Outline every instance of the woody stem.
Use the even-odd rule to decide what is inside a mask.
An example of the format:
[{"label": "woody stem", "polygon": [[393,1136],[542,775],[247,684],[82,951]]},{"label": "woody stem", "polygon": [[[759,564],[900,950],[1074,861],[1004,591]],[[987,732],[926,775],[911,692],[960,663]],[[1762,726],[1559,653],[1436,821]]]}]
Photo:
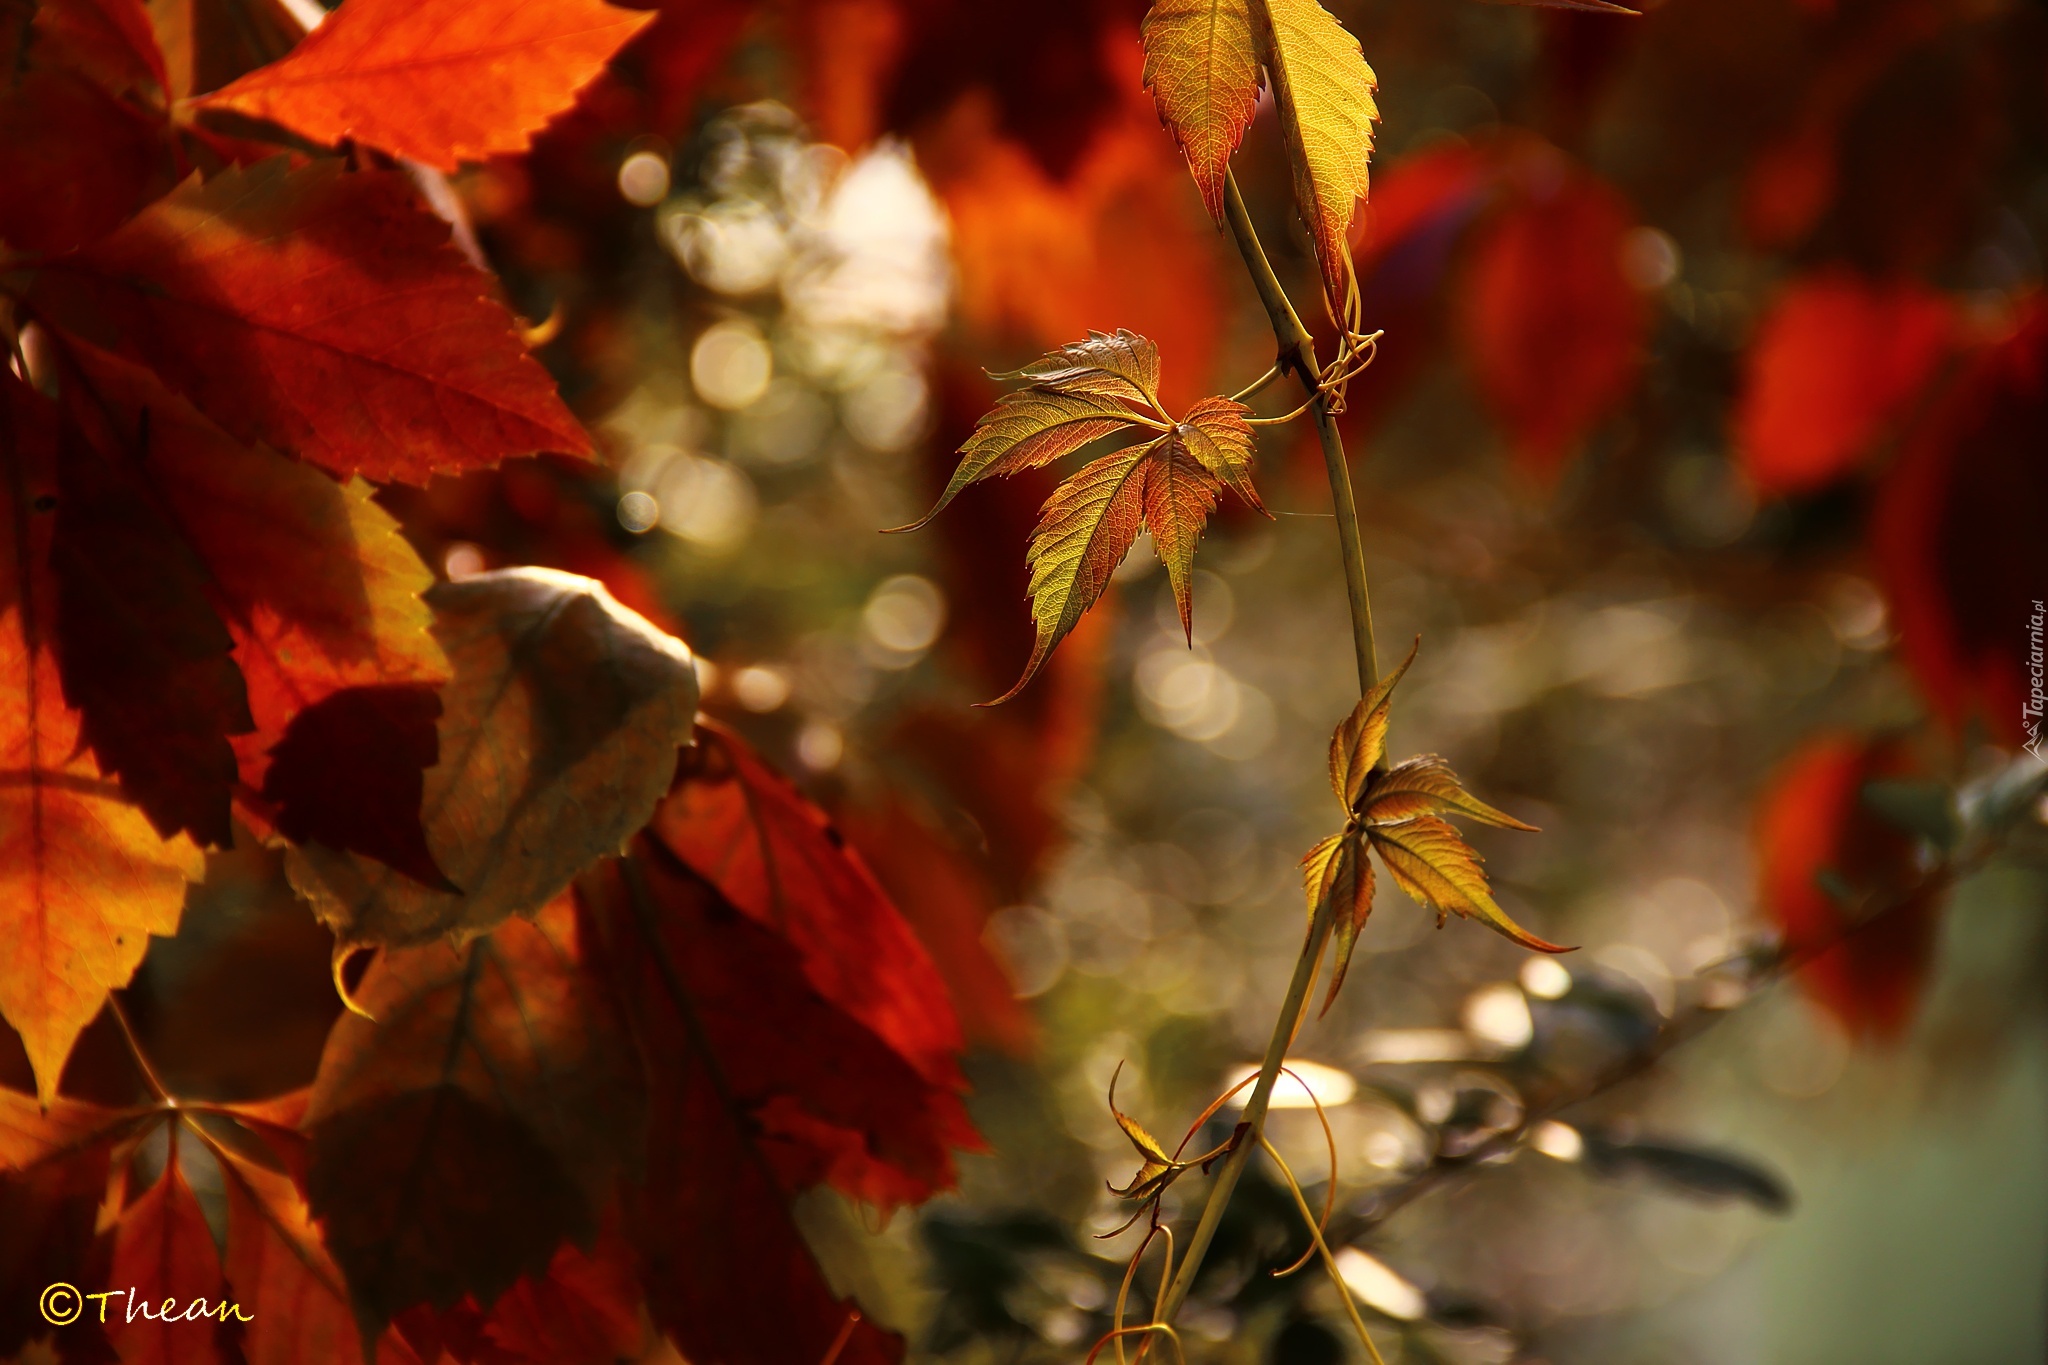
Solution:
[{"label": "woody stem", "polygon": [[[1361,696],[1379,681],[1359,523],[1345,453],[1327,393],[1322,391],[1313,341],[1274,272],[1252,224],[1234,177],[1226,173],[1225,204],[1228,225],[1268,314],[1279,350],[1279,366],[1294,373],[1308,392],[1332,493],[1343,561]],[[1314,976],[1334,921],[1331,902],[1326,898],[1316,908],[1269,1042],[1260,1072],[1244,1109],[1238,1139],[1219,1167],[1179,1268],[1166,1294],[1156,1321],[1170,1323],[1189,1293],[1235,1187],[1254,1149],[1259,1145],[1272,1092],[1302,1016]]]}]

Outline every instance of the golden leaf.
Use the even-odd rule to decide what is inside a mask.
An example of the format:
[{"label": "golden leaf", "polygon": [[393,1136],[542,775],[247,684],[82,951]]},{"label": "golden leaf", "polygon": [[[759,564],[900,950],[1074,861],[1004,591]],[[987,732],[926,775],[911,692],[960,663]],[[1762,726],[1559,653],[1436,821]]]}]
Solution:
[{"label": "golden leaf", "polygon": [[1357,200],[1368,193],[1373,124],[1379,115],[1373,98],[1377,81],[1356,39],[1316,0],[1252,0],[1261,56],[1271,78],[1295,186],[1296,201],[1314,245],[1329,298],[1340,302],[1346,293],[1345,243]]},{"label": "golden leaf", "polygon": [[1397,882],[1413,899],[1435,911],[1440,925],[1448,911],[1480,921],[1524,947],[1540,952],[1559,953],[1571,950],[1541,939],[1518,927],[1492,899],[1478,856],[1451,825],[1435,816],[1423,816],[1400,824],[1368,828],[1367,836]]},{"label": "golden leaf", "polygon": [[1143,21],[1144,84],[1152,91],[1162,122],[1170,129],[1183,152],[1209,213],[1220,221],[1223,215],[1223,187],[1227,166],[1256,110],[1263,77],[1253,41],[1250,0],[1156,0]]},{"label": "golden leaf", "polygon": [[1324,902],[1332,907],[1335,948],[1332,975],[1321,1010],[1326,1014],[1341,988],[1359,936],[1371,913],[1375,887],[1375,874],[1357,835],[1349,829],[1321,840],[1303,860],[1304,886],[1312,916]]},{"label": "golden leaf", "polygon": [[1413,662],[1419,647],[1419,636],[1405,660],[1362,697],[1348,717],[1334,730],[1328,754],[1332,789],[1348,811],[1355,809],[1371,773],[1383,757],[1393,691]]},{"label": "golden leaf", "polygon": [[1140,426],[1136,414],[1119,398],[1096,392],[1064,391],[1036,387],[1005,394],[980,420],[960,450],[961,459],[940,498],[924,517],[897,530],[913,531],[931,522],[964,488],[989,477],[1007,476],[1052,462],[1116,431]]},{"label": "golden leaf", "polygon": [[1191,1164],[1177,1161],[1167,1153],[1157,1139],[1135,1119],[1118,1109],[1114,1102],[1115,1083],[1121,1072],[1121,1063],[1111,1081],[1108,1103],[1112,1115],[1141,1158],[1141,1167],[1124,1187],[1109,1186],[1110,1192],[1126,1199],[1147,1199],[1159,1194]]},{"label": "golden leaf", "polygon": [[1145,527],[1152,535],[1154,549],[1166,569],[1186,637],[1192,642],[1191,612],[1192,564],[1196,544],[1216,504],[1218,485],[1205,467],[1194,458],[1178,431],[1152,444],[1143,462],[1144,480],[1142,511]]},{"label": "golden leaf", "polygon": [[1250,409],[1228,398],[1208,397],[1191,404],[1175,432],[1193,457],[1218,481],[1239,496],[1248,506],[1269,516],[1251,480],[1255,434],[1245,418]]},{"label": "golden leaf", "polygon": [[1064,393],[1108,396],[1157,408],[1160,361],[1157,345],[1151,339],[1121,328],[1114,335],[1091,331],[1085,341],[1060,347],[1019,370],[991,376],[1000,379],[1020,379]]},{"label": "golden leaf", "polygon": [[1420,755],[1403,761],[1370,784],[1358,813],[1366,825],[1392,825],[1426,815],[1454,814],[1499,827],[1537,833],[1536,827],[1520,821],[1468,794],[1445,760],[1434,755]]}]

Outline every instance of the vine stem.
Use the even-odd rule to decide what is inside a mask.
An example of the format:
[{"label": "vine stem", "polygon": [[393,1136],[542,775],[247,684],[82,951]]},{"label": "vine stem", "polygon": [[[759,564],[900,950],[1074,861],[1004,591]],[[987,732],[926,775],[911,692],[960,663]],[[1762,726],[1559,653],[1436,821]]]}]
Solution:
[{"label": "vine stem", "polygon": [[[1362,696],[1378,683],[1378,671],[1361,535],[1344,447],[1327,394],[1322,390],[1313,339],[1297,314],[1261,245],[1233,175],[1226,170],[1225,189],[1226,221],[1271,322],[1279,352],[1277,367],[1293,372],[1308,392],[1330,484],[1343,562],[1360,690]],[[1273,1030],[1260,1071],[1245,1106],[1235,1145],[1222,1160],[1179,1268],[1154,1320],[1169,1324],[1191,1291],[1203,1260],[1251,1154],[1263,1142],[1263,1127],[1273,1090],[1300,1022],[1335,917],[1328,900],[1316,908]]]}]

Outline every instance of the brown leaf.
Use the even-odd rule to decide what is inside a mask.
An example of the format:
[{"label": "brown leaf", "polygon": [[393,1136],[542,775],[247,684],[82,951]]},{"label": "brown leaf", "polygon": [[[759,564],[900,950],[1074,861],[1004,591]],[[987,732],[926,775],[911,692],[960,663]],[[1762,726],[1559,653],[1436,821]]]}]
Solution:
[{"label": "brown leaf", "polygon": [[1366,825],[1397,824],[1424,815],[1457,815],[1498,827],[1537,833],[1537,829],[1499,811],[1468,793],[1444,760],[1434,755],[1421,755],[1402,761],[1370,784],[1358,809],[1361,821]]},{"label": "brown leaf", "polygon": [[442,694],[437,764],[425,774],[422,812],[433,861],[461,892],[436,890],[379,861],[312,843],[291,851],[287,866],[294,883],[335,931],[339,945],[425,943],[444,934],[471,935],[538,908],[560,892],[575,874],[644,824],[673,776],[676,747],[689,739],[697,698],[694,667],[686,648],[622,607],[595,581],[531,567],[479,575],[432,589],[436,634],[455,672]]},{"label": "brown leaf", "polygon": [[1572,950],[1543,940],[1518,927],[1493,901],[1478,857],[1451,825],[1433,816],[1423,816],[1402,824],[1371,827],[1366,834],[1400,887],[1419,903],[1435,911],[1440,926],[1447,912],[1479,920],[1522,946],[1539,952],[1560,953]]},{"label": "brown leaf", "polygon": [[573,908],[565,895],[530,921],[515,918],[458,949],[442,943],[381,953],[357,992],[370,1017],[344,1015],[331,1034],[303,1124],[312,1137],[305,1190],[331,1253],[346,1273],[357,1320],[373,1338],[399,1310],[424,1301],[447,1308],[467,1293],[489,1306],[522,1274],[544,1274],[564,1238],[586,1239],[596,1231],[596,1209],[637,1144],[642,1120],[639,1079],[618,1020],[582,967]]},{"label": "brown leaf", "polygon": [[1359,700],[1348,717],[1334,730],[1329,749],[1329,772],[1332,789],[1347,811],[1355,808],[1373,771],[1382,762],[1389,722],[1392,693],[1413,662],[1420,645],[1418,636],[1407,657]]},{"label": "brown leaf", "polygon": [[1312,916],[1326,901],[1331,906],[1334,953],[1331,979],[1326,991],[1322,1012],[1326,1013],[1335,1000],[1345,978],[1359,938],[1373,907],[1375,876],[1360,837],[1349,829],[1321,840],[1303,859],[1304,887]]}]

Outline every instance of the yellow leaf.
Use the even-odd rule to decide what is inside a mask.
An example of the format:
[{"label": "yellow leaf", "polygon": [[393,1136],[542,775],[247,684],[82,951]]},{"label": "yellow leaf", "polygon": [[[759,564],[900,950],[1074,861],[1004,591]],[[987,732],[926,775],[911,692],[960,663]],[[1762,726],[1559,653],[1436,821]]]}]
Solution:
[{"label": "yellow leaf", "polygon": [[1448,911],[1478,920],[1525,947],[1540,952],[1559,953],[1572,950],[1543,940],[1518,927],[1493,900],[1479,858],[1451,825],[1433,816],[1424,816],[1396,825],[1370,827],[1366,834],[1400,887],[1415,900],[1435,911],[1440,925]]},{"label": "yellow leaf", "polygon": [[1009,700],[1025,687],[1048,656],[1100,596],[1114,570],[1127,554],[1142,524],[1145,480],[1142,470],[1150,447],[1134,447],[1100,458],[1063,483],[1046,502],[1026,553],[1030,569],[1029,587],[1037,639],[1020,681],[989,706]]},{"label": "yellow leaf", "polygon": [[1191,643],[1191,611],[1192,563],[1196,544],[1216,503],[1218,485],[1201,463],[1194,459],[1185,441],[1177,433],[1162,438],[1149,447],[1142,462],[1144,485],[1142,504],[1144,526],[1151,534],[1156,553],[1165,566],[1186,635]]},{"label": "yellow leaf", "polygon": [[1122,1068],[1120,1063],[1111,1081],[1108,1103],[1113,1117],[1141,1158],[1141,1168],[1124,1187],[1109,1186],[1110,1192],[1126,1199],[1146,1199],[1161,1191],[1189,1165],[1175,1161],[1152,1134],[1137,1121],[1117,1108],[1114,1102],[1115,1084]]},{"label": "yellow leaf", "polygon": [[1113,432],[1139,425],[1131,408],[1118,398],[1102,393],[1061,391],[1036,387],[1005,394],[991,411],[983,416],[959,451],[961,459],[939,500],[922,519],[896,530],[911,531],[926,525],[965,488],[985,478],[1010,475],[1047,464]]},{"label": "yellow leaf", "polygon": [[1251,479],[1255,433],[1245,419],[1249,408],[1223,397],[1208,397],[1191,404],[1176,430],[1189,452],[1206,470],[1253,509],[1268,515]]},{"label": "yellow leaf", "polygon": [[1413,662],[1419,647],[1419,636],[1406,659],[1392,672],[1381,679],[1355,706],[1350,715],[1334,730],[1329,751],[1329,766],[1332,789],[1348,811],[1354,808],[1364,790],[1369,776],[1384,755],[1392,692]]},{"label": "yellow leaf", "polygon": [[1064,393],[1100,395],[1156,407],[1161,365],[1156,343],[1124,328],[1113,334],[1091,332],[1085,341],[1060,347],[1021,369],[991,376],[1000,379],[1020,379]]},{"label": "yellow leaf", "polygon": [[1256,110],[1262,78],[1253,40],[1249,0],[1156,0],[1143,21],[1144,83],[1153,93],[1160,117],[1182,148],[1209,213],[1220,221],[1223,215],[1223,187],[1226,168]]},{"label": "yellow leaf", "polygon": [[1498,827],[1537,833],[1536,828],[1505,814],[1469,794],[1444,759],[1434,755],[1420,755],[1404,761],[1370,784],[1358,812],[1367,825],[1394,825],[1425,815],[1456,814]]},{"label": "yellow leaf", "polygon": [[1346,288],[1345,247],[1356,201],[1368,193],[1373,124],[1379,115],[1374,101],[1376,79],[1357,41],[1317,0],[1252,0],[1261,54],[1272,81],[1295,186],[1296,203],[1312,238],[1328,295],[1341,304]]},{"label": "yellow leaf", "polygon": [[1359,935],[1370,916],[1374,895],[1375,875],[1356,834],[1348,830],[1321,840],[1303,860],[1305,890],[1312,914],[1326,902],[1331,905],[1335,948],[1332,975],[1321,1010],[1326,1014],[1341,988]]}]

